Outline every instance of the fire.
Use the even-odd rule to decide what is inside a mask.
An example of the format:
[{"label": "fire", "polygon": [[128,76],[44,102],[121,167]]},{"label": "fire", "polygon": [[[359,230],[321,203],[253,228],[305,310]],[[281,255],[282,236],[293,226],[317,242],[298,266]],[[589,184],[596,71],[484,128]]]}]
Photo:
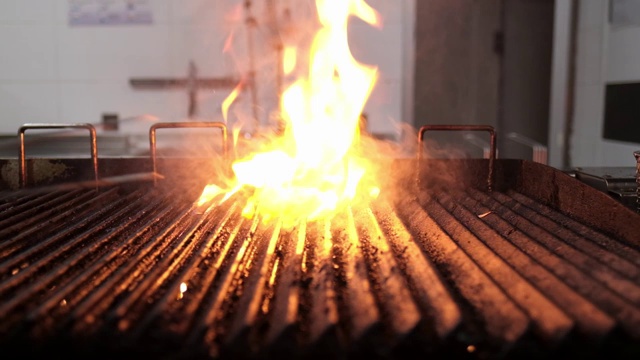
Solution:
[{"label": "fire", "polygon": [[295,68],[297,60],[297,56],[296,49],[294,46],[288,46],[284,48],[283,63],[283,71],[285,75],[291,74]]},{"label": "fire", "polygon": [[222,106],[222,112],[225,123],[228,121],[228,112],[231,105],[237,98],[239,95],[242,89],[243,85],[242,82],[235,87],[230,95],[223,101]]},{"label": "fire", "polygon": [[[314,219],[333,215],[343,205],[351,204],[357,196],[377,197],[380,191],[376,185],[364,180],[371,166],[365,159],[356,156],[360,139],[359,122],[365,104],[378,78],[377,68],[359,63],[354,59],[349,48],[347,32],[349,17],[356,16],[374,27],[380,24],[379,14],[363,0],[315,0],[320,26],[311,45],[308,75],[298,80],[285,90],[281,99],[280,110],[287,127],[283,135],[272,140],[263,151],[252,154],[233,163],[232,168],[235,175],[234,183],[226,191],[216,185],[207,185],[197,204],[202,205],[223,193],[237,192],[241,189],[246,189],[249,197],[242,215],[249,217],[259,214],[265,218],[280,217],[292,223],[301,218]],[[296,62],[295,50],[287,48],[285,65],[290,73]],[[226,110],[238,94],[234,91],[225,103]]]}]

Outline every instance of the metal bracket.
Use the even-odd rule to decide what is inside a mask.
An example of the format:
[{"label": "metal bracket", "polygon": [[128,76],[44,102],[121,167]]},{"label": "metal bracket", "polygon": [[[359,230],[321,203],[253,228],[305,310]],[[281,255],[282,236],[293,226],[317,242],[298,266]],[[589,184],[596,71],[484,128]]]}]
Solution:
[{"label": "metal bracket", "polygon": [[[157,175],[157,159],[156,130],[162,128],[217,128],[221,129],[223,138],[223,155],[226,159],[228,156],[228,136],[226,124],[219,122],[166,122],[164,123],[158,123],[154,124],[150,127],[149,134],[151,158],[153,167],[153,173]],[[157,178],[154,177],[154,185],[157,185]]]},{"label": "metal bracket", "polygon": [[96,188],[98,183],[98,164],[97,143],[97,139],[95,127],[92,125],[87,123],[77,124],[55,124],[34,123],[30,124],[25,124],[20,127],[18,133],[20,141],[19,160],[20,165],[19,172],[20,187],[22,188],[26,187],[27,182],[27,178],[25,154],[25,143],[24,139],[26,130],[35,129],[43,130],[50,129],[81,128],[89,130],[90,134],[90,138],[91,156],[93,164],[95,181],[96,181]]},{"label": "metal bracket", "polygon": [[492,191],[496,156],[496,134],[495,130],[492,126],[484,125],[426,125],[421,127],[418,133],[418,145],[417,159],[418,163],[417,170],[417,182],[419,182],[420,176],[420,162],[422,159],[422,154],[424,150],[424,134],[428,131],[484,131],[489,132],[490,136],[489,165],[489,169],[487,181],[487,186],[489,191]]}]

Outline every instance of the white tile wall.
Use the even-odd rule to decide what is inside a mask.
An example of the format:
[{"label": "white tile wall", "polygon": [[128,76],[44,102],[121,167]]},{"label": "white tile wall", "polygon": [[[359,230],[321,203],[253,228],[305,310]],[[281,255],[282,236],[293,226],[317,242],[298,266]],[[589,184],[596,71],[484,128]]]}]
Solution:
[{"label": "white tile wall", "polygon": [[578,26],[579,29],[601,29],[604,23],[605,17],[602,15],[608,5],[608,0],[580,0],[579,13],[578,15],[580,20]]},{"label": "white tile wall", "polygon": [[575,124],[573,130],[572,145],[571,152],[574,165],[586,166],[590,164],[594,164],[600,158],[599,154],[601,150],[601,141],[593,141],[601,138],[602,130],[602,116],[604,100],[603,99],[604,94],[603,87],[599,84],[594,85],[582,85],[576,87],[575,96]]},{"label": "white tile wall", "polygon": [[624,27],[626,28],[611,29],[609,34],[608,53],[608,80],[616,82],[635,81],[640,81],[640,27]]},{"label": "white tile wall", "polygon": [[74,81],[60,84],[60,117],[62,122],[92,122],[86,119],[99,118],[102,112],[115,112],[127,116],[133,116],[150,113],[147,109],[155,109],[157,113],[166,113],[171,91],[136,91],[129,88],[128,84],[119,82]]},{"label": "white tile wall", "polygon": [[132,77],[165,76],[170,68],[168,36],[168,27],[163,24],[153,26],[107,27],[69,28],[61,30],[58,38],[60,79],[82,81],[82,80],[111,81],[121,80],[125,83]]},{"label": "white tile wall", "polygon": [[580,31],[577,44],[577,56],[580,61],[578,61],[576,72],[576,83],[578,86],[587,85],[601,84],[603,77],[603,35],[602,28],[585,28]]},{"label": "white tile wall", "polygon": [[369,132],[376,134],[385,134],[397,139],[400,134],[400,128],[397,123],[402,122],[401,114],[402,114],[401,104],[402,84],[400,80],[396,79],[389,79],[381,78],[376,85],[368,103],[365,107],[364,111],[368,116]]},{"label": "white tile wall", "polygon": [[[402,38],[402,26],[398,25],[386,24],[382,29],[377,29],[363,23],[350,27],[349,41],[353,56],[360,62],[377,66],[382,77],[386,79],[400,79],[402,76],[402,67],[403,43],[398,40]],[[375,38],[375,42],[370,40]]]},{"label": "white tile wall", "polygon": [[640,81],[640,27],[611,27],[608,22],[608,0],[581,0],[580,5],[578,36],[578,46],[573,133],[571,144],[572,166],[634,166],[633,151],[640,149],[640,144],[636,145],[602,139],[602,133],[604,118],[604,99],[605,87],[608,82]]},{"label": "white tile wall", "polygon": [[59,90],[59,85],[54,82],[29,82],[25,81],[17,82],[1,81],[0,86],[0,133],[9,134],[16,134],[20,125],[24,123],[47,122],[55,122],[58,118]]},{"label": "white tile wall", "polygon": [[[27,122],[82,122],[99,123],[103,112],[117,112],[123,119],[147,113],[162,121],[178,121],[185,118],[187,110],[186,90],[133,90],[127,82],[134,77],[185,77],[190,59],[196,62],[201,77],[237,75],[238,69],[247,69],[244,0],[150,0],[154,21],[152,25],[70,27],[67,18],[69,0],[0,0],[0,115],[0,134],[15,134],[20,125]],[[406,91],[406,38],[413,35],[406,25],[414,14],[406,12],[413,0],[369,0],[370,4],[382,14],[383,29],[375,29],[363,24],[354,24],[350,40],[354,47],[354,53],[359,61],[379,65],[381,78],[366,109],[370,116],[370,131],[395,134],[395,124],[388,119],[400,120],[403,109],[402,93]],[[231,89],[201,90],[199,97],[200,118],[219,120],[221,103]],[[281,4],[291,4],[293,16],[313,22],[314,1],[280,0]],[[273,97],[273,79],[260,85],[262,111],[266,114]],[[248,113],[248,94],[243,94],[233,112]],[[259,47],[268,48],[268,37],[263,28],[259,29],[255,39]],[[230,32],[234,32],[233,51],[223,54],[222,50]],[[255,0],[254,15],[259,19],[264,18],[263,1]],[[259,58],[259,69],[273,65],[273,58],[262,54]],[[147,131],[148,123],[140,126],[122,126],[128,131]]]},{"label": "white tile wall", "polygon": [[41,25],[39,23],[29,24],[0,24],[0,44],[1,48],[0,55],[0,80],[26,80],[30,81],[37,80],[51,81],[57,78],[56,38],[51,26]]},{"label": "white tile wall", "polygon": [[[238,11],[242,6],[242,1],[234,0],[219,0],[215,1],[207,0],[164,0],[169,4],[168,9],[170,14],[169,21],[174,25],[185,25],[217,28],[221,30],[225,30],[225,19],[228,18],[231,22],[235,16],[243,15],[242,11]],[[241,20],[242,18],[236,20]]]},{"label": "white tile wall", "polygon": [[[616,166],[633,167],[636,162],[633,153],[636,151],[640,150],[640,146],[630,144],[617,141],[603,140],[601,146],[601,152],[603,155],[603,163],[609,166]],[[617,154],[620,156],[612,157],[608,156],[607,154]]]},{"label": "white tile wall", "polygon": [[5,24],[22,24],[26,23],[44,25],[52,25],[55,13],[56,1],[28,0],[2,0],[0,3],[0,23]]},{"label": "white tile wall", "polygon": [[168,48],[170,51],[167,57],[171,63],[171,75],[176,76],[183,76],[187,73],[188,65],[191,60],[195,60],[199,75],[208,77],[217,76],[226,76],[236,71],[233,57],[228,53],[223,53],[223,49],[228,36],[226,32],[219,31],[215,27],[211,26],[179,25],[181,26],[171,26],[169,37]]}]

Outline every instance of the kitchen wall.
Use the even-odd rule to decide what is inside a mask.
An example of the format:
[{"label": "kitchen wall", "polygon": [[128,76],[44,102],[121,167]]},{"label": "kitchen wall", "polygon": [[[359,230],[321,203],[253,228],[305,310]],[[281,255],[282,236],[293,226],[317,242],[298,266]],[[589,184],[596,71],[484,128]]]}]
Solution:
[{"label": "kitchen wall", "polygon": [[[128,82],[132,78],[185,77],[190,59],[196,62],[201,77],[237,76],[246,71],[246,28],[244,24],[243,0],[149,0],[153,17],[152,25],[130,25],[69,26],[69,0],[0,0],[0,127],[0,134],[15,134],[20,125],[27,122],[66,123],[84,122],[99,123],[104,112],[115,112],[122,118],[134,118],[147,114],[160,121],[179,121],[186,118],[188,105],[187,94],[185,89],[145,90],[133,89]],[[397,122],[410,120],[405,109],[411,107],[412,52],[413,0],[369,0],[370,4],[381,13],[384,22],[383,29],[374,29],[360,22],[352,23],[350,39],[354,54],[360,61],[379,65],[381,73],[379,82],[365,110],[369,118],[369,131],[383,135],[394,136],[399,132]],[[199,120],[220,120],[221,102],[232,89],[203,89],[198,94]],[[273,97],[273,83],[263,76],[259,83],[262,122],[267,123],[269,102]],[[268,32],[260,22],[266,17],[261,5],[264,1],[255,0],[255,15],[260,23],[255,40],[264,52],[268,41]],[[290,4],[294,17],[311,16],[309,2],[280,0],[275,2],[282,6]],[[149,121],[123,121],[121,132],[147,132]],[[238,101],[234,112],[241,112],[250,102],[245,93]],[[231,41],[232,51],[222,52],[230,33],[235,34]],[[262,53],[258,59],[269,59],[269,53]],[[267,61],[258,65],[270,65]]]},{"label": "kitchen wall", "polygon": [[499,96],[500,57],[495,47],[496,34],[501,30],[502,1],[498,0],[431,0],[417,2],[416,44],[415,93],[415,121],[418,126],[429,124],[460,124],[497,125]]},{"label": "kitchen wall", "polygon": [[[570,146],[571,166],[633,166],[635,162],[632,151],[640,149],[640,144],[635,144],[603,139],[602,134],[604,115],[604,107],[605,85],[610,82],[640,81],[640,25],[612,25],[609,21],[609,13],[610,5],[608,0],[580,0],[578,10],[577,45],[575,85],[575,107],[573,121],[573,128]],[[554,117],[552,108],[552,119],[550,140],[555,142],[550,146],[556,150],[551,153],[551,164],[557,166],[560,162],[560,153],[558,145],[562,145],[562,130],[558,125],[565,121],[558,111]],[[556,104],[565,100],[556,93]]]}]

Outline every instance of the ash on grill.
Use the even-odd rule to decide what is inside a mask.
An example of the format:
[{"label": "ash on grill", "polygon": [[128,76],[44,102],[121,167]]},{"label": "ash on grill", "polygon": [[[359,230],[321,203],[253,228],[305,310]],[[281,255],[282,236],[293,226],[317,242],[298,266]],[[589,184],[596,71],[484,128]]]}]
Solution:
[{"label": "ash on grill", "polygon": [[[195,206],[196,196],[162,181],[156,187],[141,183],[72,190],[53,187],[46,191],[25,190],[0,192],[0,341],[3,351],[16,351],[26,355],[113,358],[266,358],[275,356],[323,358],[369,356],[387,358],[425,357],[514,358],[637,358],[640,348],[640,237],[637,227],[626,225],[616,230],[612,227],[640,216],[604,195],[549,167],[522,161],[493,160],[496,172],[487,169],[488,160],[443,161],[423,159],[419,167],[444,166],[463,169],[474,186],[454,186],[432,183],[423,170],[421,188],[390,198],[383,198],[363,209],[349,209],[332,220],[301,222],[293,229],[284,228],[277,220],[264,223],[260,217],[249,219],[240,215],[247,194],[237,194],[219,205]],[[610,206],[613,218],[594,223],[589,212],[576,215],[564,210],[565,196],[594,201],[589,206]],[[555,177],[554,191],[536,193],[536,182]],[[526,180],[535,169],[539,178]],[[396,166],[415,167],[411,161]],[[569,186],[578,193],[568,195]]]}]

